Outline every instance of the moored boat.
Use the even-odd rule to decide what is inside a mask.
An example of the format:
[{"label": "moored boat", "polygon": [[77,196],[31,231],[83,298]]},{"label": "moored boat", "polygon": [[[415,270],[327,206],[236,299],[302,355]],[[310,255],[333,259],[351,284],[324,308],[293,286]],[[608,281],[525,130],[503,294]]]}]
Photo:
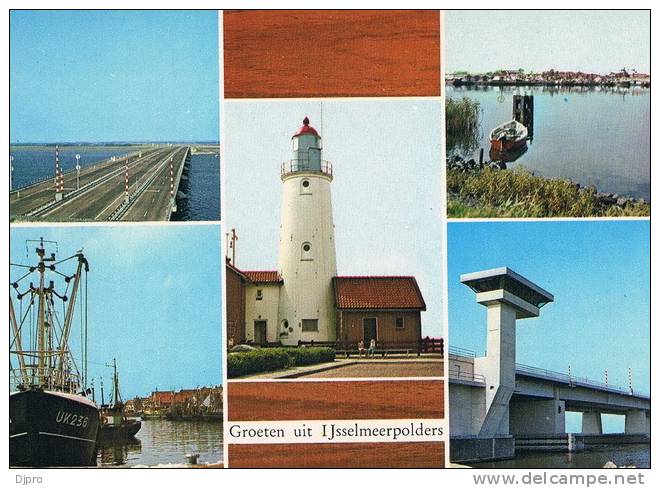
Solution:
[{"label": "moored boat", "polygon": [[[71,352],[69,342],[81,280],[89,270],[88,263],[82,252],[58,261],[53,253],[46,255],[45,242],[42,238],[36,250],[39,260],[35,266],[10,263],[12,268],[19,268],[22,276],[11,283],[10,318],[12,337],[10,345],[10,465],[37,467],[62,466],[91,466],[96,464],[96,442],[99,424],[99,411],[95,403],[86,396],[92,391],[85,387],[86,365],[86,324],[82,327],[81,354],[84,362],[79,370]],[[66,274],[63,263],[70,262],[77,258],[77,265],[73,274]],[[14,299],[19,302],[19,315],[15,314]],[[64,305],[61,313],[57,306],[59,300]],[[36,274],[36,284],[27,281]],[[86,307],[86,297],[83,291],[81,300]]]},{"label": "moored boat", "polygon": [[528,132],[527,128],[521,123],[514,119],[499,125],[491,131],[489,137],[492,150],[499,152],[511,151],[525,146],[527,142]]},{"label": "moored boat", "polygon": [[132,440],[142,426],[139,420],[127,417],[125,413],[125,405],[121,398],[119,390],[119,381],[116,363],[116,359],[113,359],[113,389],[112,402],[108,405],[102,405],[100,412],[101,414],[101,422],[98,440],[99,443],[106,443],[110,441],[121,440]]}]

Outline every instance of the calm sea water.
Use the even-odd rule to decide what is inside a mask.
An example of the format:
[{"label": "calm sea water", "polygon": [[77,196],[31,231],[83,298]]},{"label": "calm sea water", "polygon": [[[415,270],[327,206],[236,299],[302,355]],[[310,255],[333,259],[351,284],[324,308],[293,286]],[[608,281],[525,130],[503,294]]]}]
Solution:
[{"label": "calm sea water", "polygon": [[182,180],[179,190],[187,196],[177,198],[177,212],[172,215],[172,220],[181,221],[201,220],[207,221],[220,219],[220,171],[219,158],[212,154],[193,154],[191,160],[187,180]]},{"label": "calm sea water", "polygon": [[[595,185],[599,191],[616,193],[650,200],[650,89],[639,88],[614,90],[610,88],[597,89],[571,88],[562,89],[537,87],[447,87],[447,96],[455,98],[467,97],[479,101],[482,109],[482,124],[480,132],[480,147],[484,147],[486,160],[490,146],[488,136],[492,128],[512,118],[512,102],[514,94],[534,94],[534,136],[527,152],[509,167],[520,164],[543,176],[568,178],[583,185]],[[475,154],[461,155],[478,157],[478,150]]]},{"label": "calm sea water", "polygon": [[170,464],[186,464],[186,454],[199,454],[198,463],[217,463],[223,459],[223,427],[222,422],[208,422],[174,421],[156,419],[143,421],[141,428],[133,442],[116,442],[100,449],[98,457],[99,466],[124,466]]},{"label": "calm sea water", "polygon": [[595,449],[574,453],[531,453],[519,454],[515,459],[509,460],[470,464],[476,468],[505,468],[509,469],[518,468],[541,468],[545,469],[558,468],[601,468],[610,460],[618,466],[635,466],[639,468],[650,468],[650,445],[628,445]]},{"label": "calm sea water", "polygon": [[[20,188],[35,182],[54,176],[55,170],[55,146],[34,146],[28,148],[22,147],[18,148],[10,147],[10,156],[14,156],[13,189]],[[118,156],[133,152],[139,149],[125,146],[118,146],[114,148],[99,148],[92,146],[65,146],[60,148],[60,163],[64,172],[72,170],[76,167],[75,154],[81,154],[80,166],[85,167],[114,156]]]}]

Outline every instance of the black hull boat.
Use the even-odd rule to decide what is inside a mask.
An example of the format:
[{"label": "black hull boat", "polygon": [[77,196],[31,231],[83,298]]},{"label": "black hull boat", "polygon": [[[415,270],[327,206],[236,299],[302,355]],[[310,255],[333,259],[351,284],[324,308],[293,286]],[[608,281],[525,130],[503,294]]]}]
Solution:
[{"label": "black hull boat", "polygon": [[141,423],[138,419],[128,418],[125,414],[125,406],[120,394],[119,387],[119,379],[117,369],[116,359],[113,359],[113,400],[111,405],[103,405],[100,411],[101,421],[101,425],[99,433],[99,443],[106,443],[121,440],[132,440],[141,427]]},{"label": "black hull boat", "polygon": [[102,444],[105,443],[121,440],[132,440],[140,429],[141,427],[141,421],[134,419],[126,419],[121,424],[115,425],[103,425],[99,432],[98,442]]},{"label": "black hull boat", "polygon": [[96,444],[99,425],[99,411],[94,403],[81,395],[36,389],[10,393],[10,465],[31,467],[96,466]]},{"label": "black hull boat", "polygon": [[[57,248],[57,242],[45,240],[41,237],[35,250],[39,260],[35,266],[28,266],[21,263],[10,263],[10,276],[11,281],[9,307],[11,334],[10,359],[10,425],[9,439],[10,465],[25,467],[79,467],[96,465],[96,444],[100,421],[98,405],[87,397],[93,390],[86,388],[87,368],[87,329],[86,314],[81,314],[80,365],[76,363],[69,344],[78,298],[82,309],[87,307],[86,276],[90,267],[81,250],[59,262],[54,253],[46,251],[46,246]],[[80,283],[84,278],[85,287],[81,291]],[[73,265],[74,271],[67,271]]]}]

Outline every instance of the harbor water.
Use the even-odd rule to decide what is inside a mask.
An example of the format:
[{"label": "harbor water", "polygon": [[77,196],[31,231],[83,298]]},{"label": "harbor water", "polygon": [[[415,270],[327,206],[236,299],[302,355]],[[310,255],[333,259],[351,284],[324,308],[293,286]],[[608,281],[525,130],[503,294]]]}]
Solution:
[{"label": "harbor water", "polygon": [[[481,109],[481,125],[479,133],[479,147],[484,148],[486,160],[490,146],[489,133],[495,126],[512,119],[513,94],[534,95],[534,139],[528,143],[528,149],[516,162],[506,165],[510,168],[519,164],[542,176],[567,178],[584,186],[593,185],[600,191],[650,200],[650,89],[638,87],[630,88],[596,87],[546,87],[446,86],[446,97],[457,99],[464,97],[479,101]],[[473,153],[457,155],[478,159],[478,147]]]},{"label": "harbor water", "polygon": [[199,454],[198,464],[210,463],[215,464],[222,460],[223,454],[223,422],[181,421],[172,421],[164,419],[142,420],[142,425],[134,440],[130,441],[117,441],[103,446],[99,449],[98,458],[98,463],[100,467],[121,466],[128,467],[142,465],[150,466],[172,464],[185,464],[187,454]]},{"label": "harbor water", "polygon": [[473,467],[486,469],[497,468],[513,469],[518,468],[527,468],[531,469],[538,468],[548,469],[561,468],[602,468],[609,460],[618,466],[634,466],[638,468],[650,468],[650,445],[645,445],[631,445],[596,448],[574,453],[538,452],[518,453],[515,459],[498,461],[468,464]]}]

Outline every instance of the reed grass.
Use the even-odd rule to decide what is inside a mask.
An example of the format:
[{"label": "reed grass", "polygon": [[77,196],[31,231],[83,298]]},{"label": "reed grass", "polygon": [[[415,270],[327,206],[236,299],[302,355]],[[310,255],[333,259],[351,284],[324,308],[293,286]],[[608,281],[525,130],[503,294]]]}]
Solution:
[{"label": "reed grass", "polygon": [[500,217],[519,218],[566,217],[603,217],[650,216],[650,204],[641,202],[630,202],[623,206],[607,204],[598,196],[595,187],[580,188],[569,180],[544,178],[533,174],[522,166],[511,170],[498,170],[486,167],[482,170],[471,172],[463,172],[447,169],[448,217],[454,218]]},{"label": "reed grass", "polygon": [[446,101],[445,110],[447,145],[447,153],[450,154],[456,153],[464,155],[473,153],[479,145],[479,136],[481,113],[480,103],[467,97],[460,98],[462,99],[448,98]]}]

